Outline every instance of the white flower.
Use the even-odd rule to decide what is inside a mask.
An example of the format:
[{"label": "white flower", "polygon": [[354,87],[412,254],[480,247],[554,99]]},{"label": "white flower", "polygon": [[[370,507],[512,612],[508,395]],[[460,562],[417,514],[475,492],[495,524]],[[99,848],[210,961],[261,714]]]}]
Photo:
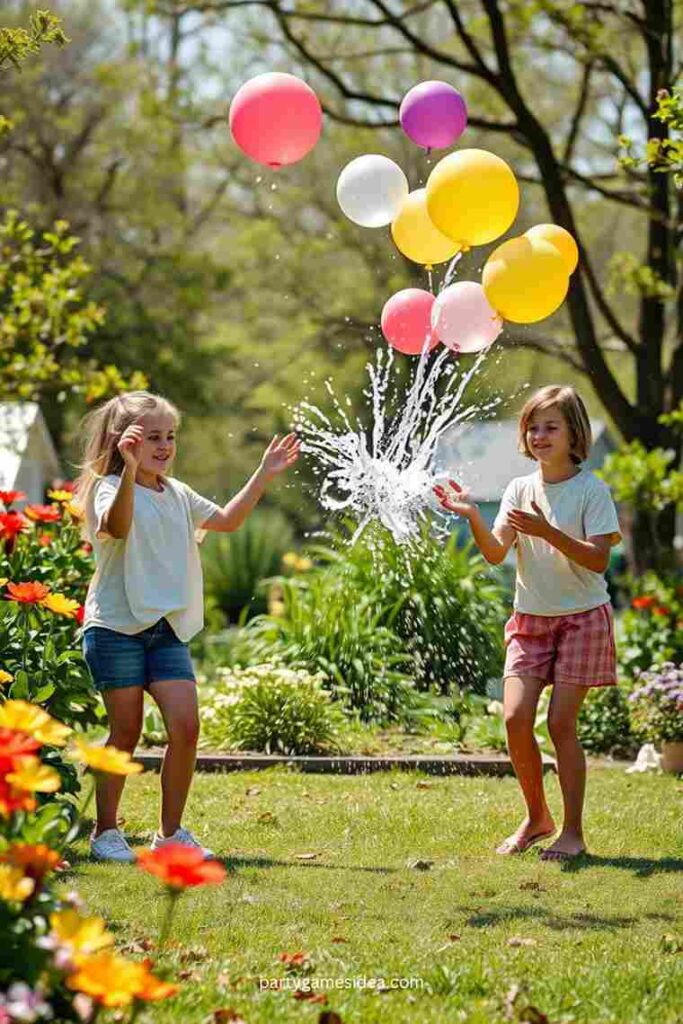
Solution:
[{"label": "white flower", "polygon": [[23,1024],[32,1024],[39,1019],[51,1019],[53,1015],[52,1010],[39,991],[33,990],[23,982],[15,982],[9,988],[6,995],[5,1007],[11,1018]]}]

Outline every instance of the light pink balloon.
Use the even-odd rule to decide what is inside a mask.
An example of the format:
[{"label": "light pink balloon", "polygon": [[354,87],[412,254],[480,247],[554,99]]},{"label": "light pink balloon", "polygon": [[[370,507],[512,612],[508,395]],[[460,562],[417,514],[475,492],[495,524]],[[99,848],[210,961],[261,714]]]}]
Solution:
[{"label": "light pink balloon", "polygon": [[320,103],[314,91],[304,81],[291,74],[272,72],[255,76],[240,87],[233,99],[229,113],[229,126],[236,144],[254,161],[275,168],[297,162],[311,151],[320,136],[322,124],[322,112]]},{"label": "light pink balloon", "polygon": [[395,293],[386,303],[383,309],[381,319],[381,328],[385,338],[392,347],[404,354],[421,355],[426,341],[430,351],[439,343],[439,337],[431,327],[431,314],[435,299],[432,293],[421,289],[409,288]]},{"label": "light pink balloon", "polygon": [[431,321],[432,327],[442,342],[453,351],[465,353],[474,353],[486,348],[493,343],[503,329],[503,322],[489,303],[480,284],[474,282],[462,281],[446,287],[437,297],[432,308]]}]

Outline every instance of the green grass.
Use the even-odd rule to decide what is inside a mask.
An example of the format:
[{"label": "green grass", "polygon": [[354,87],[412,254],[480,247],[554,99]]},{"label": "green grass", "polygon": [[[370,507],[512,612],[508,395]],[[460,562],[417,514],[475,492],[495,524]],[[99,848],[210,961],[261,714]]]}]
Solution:
[{"label": "green grass", "polygon": [[[621,768],[596,768],[588,781],[587,838],[592,855],[579,865],[545,864],[533,850],[518,858],[498,858],[491,849],[519,821],[520,801],[515,779],[429,778],[406,773],[349,778],[299,775],[281,771],[196,778],[186,822],[225,859],[231,874],[222,886],[186,892],[178,907],[168,964],[183,977],[181,994],[151,1011],[154,1022],[211,1020],[215,1008],[232,1008],[249,1024],[317,1021],[322,1008],[337,1011],[345,1024],[442,1024],[448,1020],[477,1024],[539,1020],[528,1008],[534,1006],[552,1023],[665,1024],[680,1020],[683,1003],[683,785],[672,777],[626,776]],[[134,953],[156,935],[163,907],[158,883],[134,868],[93,864],[76,856],[73,879],[91,911],[108,917],[121,944]],[[291,991],[259,992],[259,979],[285,978],[281,951],[308,953],[311,978],[418,978],[423,989],[380,994],[361,989],[331,991],[326,1007],[296,1000]],[[158,779],[148,775],[130,780],[122,808],[132,842],[144,842],[155,822]],[[559,813],[560,799],[556,777],[549,780],[551,807]],[[515,984],[522,991],[506,1017],[505,998]],[[413,866],[416,861],[432,862],[428,869]]]}]

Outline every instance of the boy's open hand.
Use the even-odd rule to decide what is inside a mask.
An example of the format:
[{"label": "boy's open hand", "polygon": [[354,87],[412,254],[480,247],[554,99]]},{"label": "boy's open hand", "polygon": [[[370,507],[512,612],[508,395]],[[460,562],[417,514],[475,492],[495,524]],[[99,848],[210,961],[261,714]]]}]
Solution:
[{"label": "boy's open hand", "polygon": [[280,440],[278,435],[274,436],[265,452],[261,461],[261,469],[267,477],[273,478],[286,470],[296,463],[300,452],[300,442],[295,433],[291,433]]},{"label": "boy's open hand", "polygon": [[543,512],[533,500],[531,503],[534,513],[525,512],[520,509],[513,509],[508,513],[507,520],[510,526],[520,533],[547,539],[550,529],[550,525]]},{"label": "boy's open hand", "polygon": [[447,490],[444,486],[440,485],[435,486],[433,490],[442,508],[448,511],[461,515],[468,518],[477,506],[469,498],[469,490],[460,486],[454,480],[449,480],[451,491]]}]

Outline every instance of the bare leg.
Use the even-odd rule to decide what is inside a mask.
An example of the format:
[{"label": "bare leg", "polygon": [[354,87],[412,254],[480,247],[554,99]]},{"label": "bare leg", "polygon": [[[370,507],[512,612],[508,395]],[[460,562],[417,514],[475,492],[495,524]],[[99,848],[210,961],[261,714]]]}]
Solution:
[{"label": "bare leg", "polygon": [[159,831],[161,836],[171,836],[180,825],[195,767],[199,725],[196,684],[192,680],[167,680],[151,683],[149,689],[161,712],[167,731],[168,741],[161,772],[162,800],[160,827]]},{"label": "bare leg", "polygon": [[582,820],[586,781],[586,762],[584,752],[578,740],[576,726],[579,711],[588,691],[588,687],[559,684],[555,683],[548,713],[548,728],[556,750],[559,778],[564,807],[564,821],[561,835],[542,855],[544,859],[561,859],[574,856],[585,851],[582,826]]},{"label": "bare leg", "polygon": [[[109,733],[107,743],[132,754],[137,746],[142,726],[143,698],[143,686],[130,686],[103,691],[103,698],[108,717]],[[101,832],[111,828],[117,828],[117,813],[125,782],[125,776],[100,773],[97,778],[96,789],[97,820],[94,835],[98,836]]]},{"label": "bare leg", "polygon": [[541,753],[534,735],[534,724],[538,702],[544,684],[543,680],[529,676],[507,676],[504,682],[504,709],[509,752],[527,807],[527,816],[514,834],[506,839],[496,851],[505,854],[521,852],[531,841],[550,834],[556,829],[545,796]]}]

